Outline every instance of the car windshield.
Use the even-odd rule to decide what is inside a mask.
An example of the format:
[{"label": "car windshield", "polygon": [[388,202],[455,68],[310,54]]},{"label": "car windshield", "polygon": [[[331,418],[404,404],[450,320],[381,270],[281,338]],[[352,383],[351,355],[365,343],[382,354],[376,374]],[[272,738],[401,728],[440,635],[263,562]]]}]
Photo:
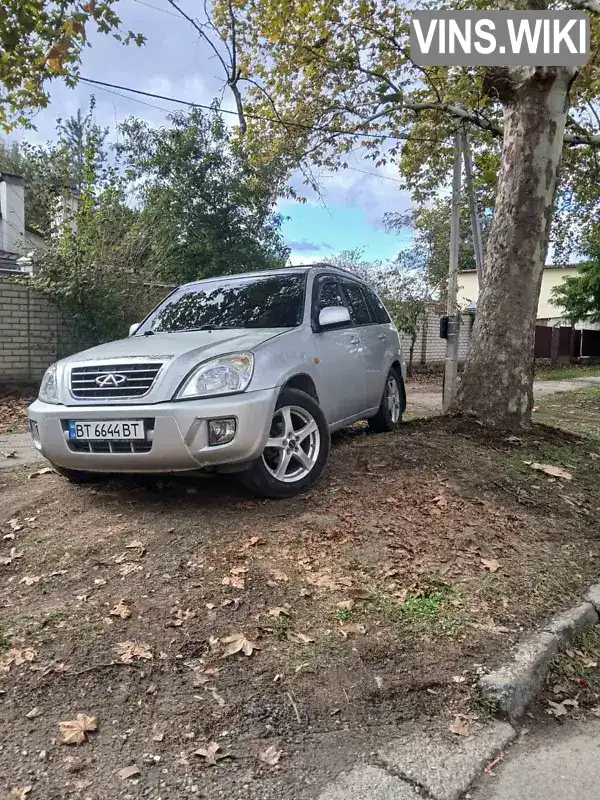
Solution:
[{"label": "car windshield", "polygon": [[180,288],[167,298],[146,320],[136,335],[148,335],[152,333],[233,328],[258,328],[291,327],[301,324],[303,315],[305,284],[305,274],[285,274],[238,278],[221,278]]}]

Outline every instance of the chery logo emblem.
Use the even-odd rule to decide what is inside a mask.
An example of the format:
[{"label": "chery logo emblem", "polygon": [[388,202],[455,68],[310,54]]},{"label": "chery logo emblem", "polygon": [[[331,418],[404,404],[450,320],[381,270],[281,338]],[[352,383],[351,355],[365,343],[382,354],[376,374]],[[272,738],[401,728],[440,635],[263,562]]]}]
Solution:
[{"label": "chery logo emblem", "polygon": [[119,387],[126,383],[127,377],[124,375],[117,373],[110,372],[99,376],[95,379],[97,385],[102,388],[114,388]]}]

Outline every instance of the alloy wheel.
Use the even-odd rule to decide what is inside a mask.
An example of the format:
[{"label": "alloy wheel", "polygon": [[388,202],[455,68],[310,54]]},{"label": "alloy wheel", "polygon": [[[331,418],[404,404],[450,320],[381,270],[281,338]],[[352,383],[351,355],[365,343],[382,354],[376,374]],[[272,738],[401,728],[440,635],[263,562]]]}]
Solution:
[{"label": "alloy wheel", "polygon": [[306,477],[314,467],[320,452],[320,435],[318,426],[312,415],[305,409],[298,406],[285,406],[276,410],[273,417],[270,433],[262,457],[263,463],[270,474],[278,480],[287,483],[299,481]]}]

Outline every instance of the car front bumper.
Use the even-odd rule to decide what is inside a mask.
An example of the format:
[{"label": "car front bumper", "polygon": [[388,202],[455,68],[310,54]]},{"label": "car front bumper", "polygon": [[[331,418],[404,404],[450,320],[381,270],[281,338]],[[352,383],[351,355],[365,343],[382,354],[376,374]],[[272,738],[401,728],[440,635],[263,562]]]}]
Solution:
[{"label": "car front bumper", "polygon": [[[37,427],[34,443],[39,452],[49,460],[61,467],[90,472],[131,473],[156,473],[193,470],[213,466],[242,464],[259,456],[266,444],[279,389],[272,389],[214,398],[147,405],[93,405],[70,406],[49,404],[36,400],[29,408],[29,418]],[[146,431],[146,441],[133,444],[83,443],[71,441],[68,437],[68,424],[70,420],[80,421],[103,420],[109,421],[130,420],[143,420]],[[233,417],[236,421],[236,434],[228,444],[208,445],[208,420]]]}]

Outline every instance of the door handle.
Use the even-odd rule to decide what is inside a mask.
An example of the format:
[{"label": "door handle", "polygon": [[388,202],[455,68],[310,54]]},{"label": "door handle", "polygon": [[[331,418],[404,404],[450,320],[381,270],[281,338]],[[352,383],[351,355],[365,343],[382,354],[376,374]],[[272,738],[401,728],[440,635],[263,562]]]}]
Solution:
[{"label": "door handle", "polygon": [[385,340],[387,338],[386,334],[382,333],[378,334],[378,339],[381,340]]}]

